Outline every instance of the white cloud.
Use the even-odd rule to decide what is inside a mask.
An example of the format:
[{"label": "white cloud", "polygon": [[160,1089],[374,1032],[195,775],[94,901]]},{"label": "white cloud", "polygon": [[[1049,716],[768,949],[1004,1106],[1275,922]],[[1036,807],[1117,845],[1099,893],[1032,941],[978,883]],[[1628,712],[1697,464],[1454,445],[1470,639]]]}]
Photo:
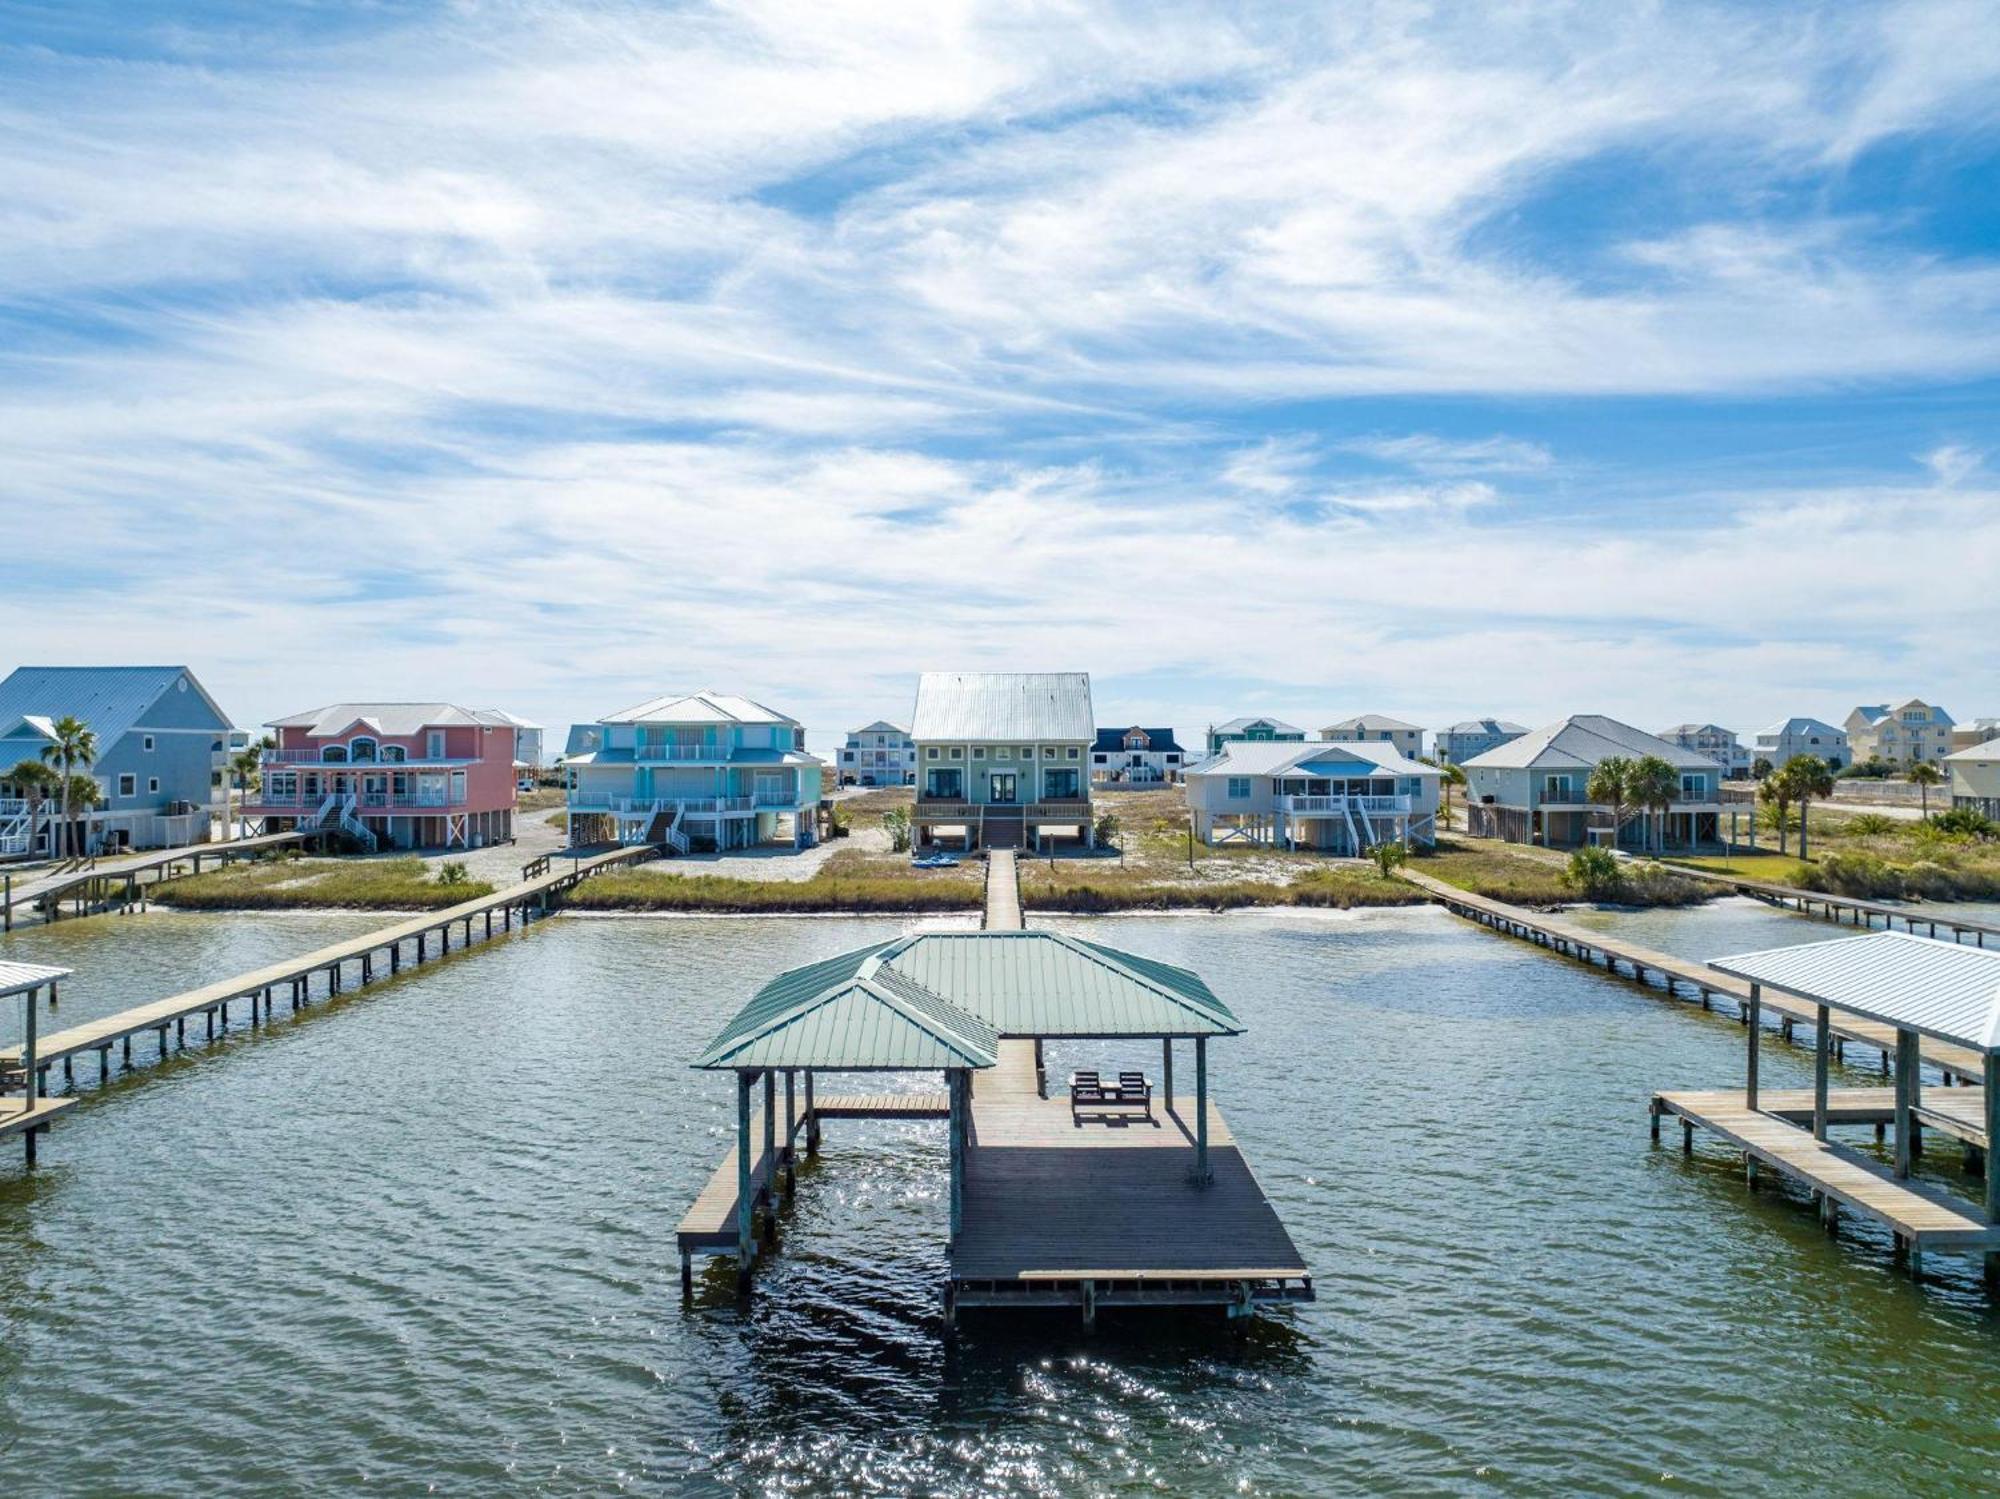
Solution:
[{"label": "white cloud", "polygon": [[1932,471],[1940,485],[1946,488],[1955,488],[1982,468],[1986,453],[1963,444],[1951,443],[1938,446],[1922,456],[1923,463]]}]

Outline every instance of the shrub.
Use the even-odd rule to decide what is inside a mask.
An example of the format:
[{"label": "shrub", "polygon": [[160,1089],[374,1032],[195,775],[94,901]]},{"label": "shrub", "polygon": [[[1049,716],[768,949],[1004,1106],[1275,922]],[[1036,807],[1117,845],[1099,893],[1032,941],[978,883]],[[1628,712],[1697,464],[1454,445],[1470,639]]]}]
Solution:
[{"label": "shrub", "polygon": [[1803,871],[1800,882],[1807,888],[1829,893],[1876,899],[1899,897],[1903,892],[1903,878],[1896,868],[1877,856],[1859,851],[1840,851],[1823,856],[1814,867]]},{"label": "shrub", "polygon": [[1623,887],[1623,874],[1618,860],[1607,848],[1588,846],[1575,849],[1562,876],[1563,884],[1593,900],[1611,900],[1617,897]]},{"label": "shrub", "polygon": [[1850,818],[1838,825],[1838,831],[1849,835],[1861,837],[1873,837],[1892,834],[1898,830],[1897,820],[1881,813],[1863,813]]},{"label": "shrub", "polygon": [[1385,879],[1393,877],[1395,872],[1409,857],[1408,850],[1399,840],[1384,840],[1369,847],[1366,851],[1367,856],[1375,865],[1379,875]]},{"label": "shrub", "polygon": [[883,813],[882,824],[890,839],[892,851],[900,853],[911,850],[911,816],[908,808],[894,807]]},{"label": "shrub", "polygon": [[462,887],[469,883],[469,873],[466,865],[461,861],[454,860],[443,863],[437,871],[435,878],[437,885],[449,888]]},{"label": "shrub", "polygon": [[1096,845],[1100,847],[1112,846],[1122,829],[1122,825],[1116,813],[1106,811],[1097,817],[1094,824],[1093,835]]},{"label": "shrub", "polygon": [[2000,825],[1971,807],[1961,807],[1934,814],[1928,820],[1929,824],[1947,834],[1981,840],[1990,840],[2000,835]]}]

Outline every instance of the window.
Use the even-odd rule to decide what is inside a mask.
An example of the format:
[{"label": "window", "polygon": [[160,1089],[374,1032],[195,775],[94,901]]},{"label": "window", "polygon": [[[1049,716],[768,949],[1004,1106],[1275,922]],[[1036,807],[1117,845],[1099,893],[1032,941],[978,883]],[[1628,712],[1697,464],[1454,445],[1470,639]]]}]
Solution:
[{"label": "window", "polygon": [[1170,765],[1179,764],[1181,757],[1178,753],[1168,752],[1164,756],[1164,763]]},{"label": "window", "polygon": [[157,794],[160,790],[160,781],[158,777],[149,777],[148,788],[149,794]]},{"label": "window", "polygon": [[965,751],[963,747],[959,746],[953,746],[950,751],[950,758],[955,761],[964,759],[965,755]]},{"label": "window", "polygon": [[939,749],[935,746],[928,746],[925,751],[926,759],[934,761],[939,758]]},{"label": "window", "polygon": [[349,761],[356,763],[374,763],[377,758],[377,741],[371,737],[361,736],[350,741],[348,749]]},{"label": "window", "polygon": [[1075,760],[1080,757],[1080,751],[1078,747],[1071,746],[1067,750],[1067,759]]},{"label": "window", "polygon": [[155,736],[151,735],[145,735],[142,740],[143,750],[146,752],[154,752],[156,743]]},{"label": "window", "polygon": [[405,763],[407,755],[406,747],[395,745],[382,745],[380,749],[380,757],[383,762],[390,763]]},{"label": "window", "polygon": [[996,746],[993,752],[995,760],[1011,760],[1013,753],[1012,748],[1008,746]]},{"label": "window", "polygon": [[434,729],[426,731],[426,757],[433,760],[443,759],[445,755],[446,737],[443,730]]},{"label": "window", "polygon": [[1068,768],[1045,770],[1044,775],[1044,795],[1049,799],[1075,799],[1079,794],[1077,770]]},{"label": "window", "polygon": [[1227,797],[1231,799],[1248,799],[1252,793],[1251,777],[1229,777],[1227,781]]},{"label": "window", "polygon": [[328,744],[321,747],[321,762],[326,763],[345,763],[347,758],[347,749],[345,745],[335,744]]},{"label": "window", "polygon": [[118,777],[118,784],[117,794],[122,797],[129,797],[136,794],[136,776],[132,773],[121,773]]},{"label": "window", "polygon": [[945,800],[957,800],[963,797],[963,772],[957,769],[938,769],[928,772],[926,794],[933,798]]},{"label": "window", "polygon": [[1697,801],[1704,800],[1707,795],[1706,777],[1698,773],[1685,773],[1680,777],[1681,795],[1683,800]]},{"label": "window", "polygon": [[1561,803],[1570,801],[1570,778],[1566,775],[1550,775],[1545,777],[1542,800]]},{"label": "window", "polygon": [[1108,763],[1108,755],[1103,753],[1093,754],[1093,763],[1100,765],[1104,765]]}]

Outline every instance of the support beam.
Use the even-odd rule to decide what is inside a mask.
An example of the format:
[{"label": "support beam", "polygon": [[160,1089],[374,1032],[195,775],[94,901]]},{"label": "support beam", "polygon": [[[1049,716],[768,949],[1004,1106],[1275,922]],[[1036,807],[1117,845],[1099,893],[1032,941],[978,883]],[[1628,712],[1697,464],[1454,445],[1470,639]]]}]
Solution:
[{"label": "support beam", "polygon": [[1206,1037],[1197,1036],[1195,1040],[1196,1066],[1196,1147],[1195,1180],[1198,1185],[1206,1186],[1212,1179],[1208,1155],[1207,1087]]},{"label": "support beam", "polygon": [[1174,1093],[1173,1050],[1173,1041],[1171,1037],[1162,1038],[1162,1094],[1167,1110],[1171,1112]]},{"label": "support beam", "polygon": [[947,1084],[950,1114],[948,1126],[950,1185],[950,1202],[949,1219],[951,1244],[956,1245],[962,1226],[964,1183],[966,1089],[966,1068],[947,1069]]},{"label": "support beam", "polygon": [[1823,1142],[1827,1139],[1827,1126],[1830,1052],[1829,1037],[1830,1024],[1828,1006],[1821,1004],[1816,1007],[1813,1134],[1816,1139]]},{"label": "support beam", "polygon": [[1759,1072],[1761,1025],[1761,985],[1754,983],[1750,986],[1748,1003],[1745,1013],[1747,1034],[1746,1107],[1754,1111],[1759,1108]]},{"label": "support beam", "polygon": [[1911,1136],[1913,1098],[1911,1083],[1917,1060],[1917,1037],[1913,1031],[1898,1028],[1896,1037],[1894,1079],[1894,1113],[1895,1129],[1894,1174],[1899,1178],[1909,1177],[1912,1157]]},{"label": "support beam", "polygon": [[754,1252],[751,1156],[751,1094],[755,1073],[748,1071],[738,1071],[737,1130],[738,1226],[737,1269],[739,1294],[748,1292],[751,1278],[751,1258]]}]

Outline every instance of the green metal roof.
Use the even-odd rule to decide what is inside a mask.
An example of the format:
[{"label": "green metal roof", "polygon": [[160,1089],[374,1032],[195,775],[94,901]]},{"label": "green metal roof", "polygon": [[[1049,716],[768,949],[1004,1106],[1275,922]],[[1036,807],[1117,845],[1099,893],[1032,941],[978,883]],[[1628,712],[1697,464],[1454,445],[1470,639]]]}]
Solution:
[{"label": "green metal roof", "polygon": [[841,1070],[929,1070],[991,1067],[997,1059],[997,1040],[991,1027],[929,995],[910,995],[907,984],[856,980],[838,984],[735,1038],[717,1041],[695,1065],[701,1069],[718,1070],[807,1067]]},{"label": "green metal roof", "polygon": [[1079,1037],[1235,1035],[1244,1029],[1224,1003],[1193,972],[1102,945],[1044,931],[926,934],[906,938],[882,951],[882,965],[912,979],[950,1003],[986,1020],[1001,1036]]}]

